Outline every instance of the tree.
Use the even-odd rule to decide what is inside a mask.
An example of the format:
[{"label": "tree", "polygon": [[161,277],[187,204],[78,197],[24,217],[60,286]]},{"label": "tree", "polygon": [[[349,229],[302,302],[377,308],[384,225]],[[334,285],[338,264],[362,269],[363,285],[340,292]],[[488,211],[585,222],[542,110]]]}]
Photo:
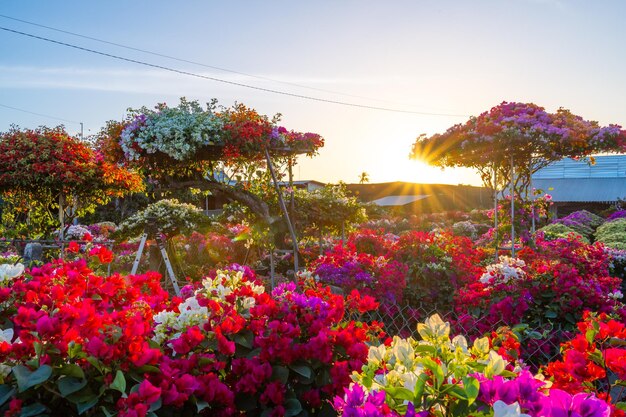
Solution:
[{"label": "tree", "polygon": [[369,175],[368,173],[364,171],[364,172],[361,173],[359,177],[359,184],[369,183],[370,180]]},{"label": "tree", "polygon": [[267,151],[275,165],[282,166],[292,163],[295,154],[306,153],[312,157],[323,144],[323,140],[318,134],[294,132],[278,125],[279,115],[271,119],[242,104],[237,104],[229,108],[218,107],[215,101],[208,103],[205,110],[199,103],[182,98],[178,107],[169,107],[163,104],[157,105],[155,110],[144,108],[130,111],[130,117],[116,127],[110,122],[98,141],[100,149],[105,150],[112,159],[141,170],[148,180],[157,190],[164,191],[191,187],[224,195],[230,200],[238,201],[247,206],[260,218],[270,224],[273,220],[266,202],[250,190],[250,185],[261,178],[269,177],[266,162]]},{"label": "tree", "polygon": [[626,149],[626,133],[617,125],[602,127],[596,122],[586,120],[573,114],[568,110],[561,108],[555,113],[547,113],[544,108],[531,103],[510,103],[504,102],[477,117],[472,117],[464,124],[454,125],[444,133],[431,136],[421,135],[413,145],[410,157],[424,160],[431,164],[442,167],[468,167],[477,169],[484,184],[492,189],[501,189],[513,180],[515,194],[524,198],[527,194],[532,174],[552,162],[567,157],[578,158],[601,152],[620,152]]},{"label": "tree", "polygon": [[76,217],[94,209],[96,205],[106,203],[111,198],[144,189],[141,177],[133,171],[118,166],[105,160],[101,154],[76,138],[69,136],[62,126],[54,128],[41,127],[35,130],[14,128],[0,136],[0,183],[0,191],[10,210],[3,212],[4,217],[11,215],[16,223],[28,221],[34,226],[35,232],[45,234]]}]

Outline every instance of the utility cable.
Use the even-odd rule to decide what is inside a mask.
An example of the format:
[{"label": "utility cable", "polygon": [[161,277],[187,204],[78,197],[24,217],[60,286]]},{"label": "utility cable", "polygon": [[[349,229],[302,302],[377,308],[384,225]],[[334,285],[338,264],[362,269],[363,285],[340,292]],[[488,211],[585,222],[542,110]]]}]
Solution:
[{"label": "utility cable", "polygon": [[[118,47],[151,55],[186,63],[239,75],[282,84],[321,92],[374,101],[399,104],[392,101],[351,94],[299,84],[267,77],[256,75],[202,63],[148,50],[130,46],[93,37],[49,26],[17,18],[1,14],[0,17],[38,27],[77,37]],[[414,106],[410,104],[403,104],[401,105]]]},{"label": "utility cable", "polygon": [[267,88],[260,87],[242,83],[199,74],[134,59],[124,57],[60,41],[0,26],[0,30],[17,34],[51,43],[107,57],[144,66],[159,69],[170,72],[193,77],[256,90],[270,93],[313,101],[341,105],[351,107],[390,112],[431,116],[460,117],[468,117],[467,115],[442,113],[423,112],[367,105],[336,100],[327,99]]},{"label": "utility cable", "polygon": [[54,116],[34,112],[10,106],[4,104],[0,104],[0,107],[2,107],[18,111],[35,115],[52,119],[56,119],[57,120],[80,125],[82,123],[75,121],[61,118]]}]

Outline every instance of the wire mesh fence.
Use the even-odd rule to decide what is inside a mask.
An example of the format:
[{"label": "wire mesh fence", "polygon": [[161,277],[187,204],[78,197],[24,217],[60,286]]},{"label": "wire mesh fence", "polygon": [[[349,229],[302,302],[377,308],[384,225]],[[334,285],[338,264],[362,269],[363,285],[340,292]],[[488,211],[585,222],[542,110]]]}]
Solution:
[{"label": "wire mesh fence", "polygon": [[560,326],[550,323],[534,328],[526,326],[515,326],[502,320],[491,317],[476,317],[467,313],[434,309],[423,306],[381,305],[378,309],[365,313],[358,317],[353,317],[367,322],[376,321],[383,324],[385,333],[390,337],[397,336],[405,338],[410,337],[418,339],[417,324],[434,314],[438,314],[445,321],[451,324],[451,335],[464,335],[470,342],[479,337],[496,332],[500,329],[505,327],[514,330],[520,341],[520,356],[523,361],[534,370],[552,361],[560,359],[560,344],[574,336],[573,332],[564,329]]}]

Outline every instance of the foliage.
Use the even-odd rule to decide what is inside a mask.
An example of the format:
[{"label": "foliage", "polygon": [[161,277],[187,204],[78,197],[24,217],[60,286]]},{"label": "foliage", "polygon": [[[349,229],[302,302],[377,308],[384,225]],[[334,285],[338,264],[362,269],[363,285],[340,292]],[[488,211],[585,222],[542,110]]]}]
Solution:
[{"label": "foliage", "polygon": [[545,240],[549,240],[564,239],[571,237],[578,239],[585,243],[589,243],[588,238],[584,237],[579,233],[572,228],[564,224],[559,222],[560,223],[552,223],[545,226],[539,229],[538,232],[542,233]]},{"label": "foliage", "polygon": [[119,225],[116,234],[118,236],[137,236],[141,234],[145,231],[153,233],[160,232],[171,236],[181,232],[194,230],[200,224],[206,221],[206,217],[202,214],[201,210],[194,206],[189,204],[181,203],[175,199],[165,199],[149,205],[143,210],[132,216]]},{"label": "foliage", "polygon": [[327,185],[322,188],[311,191],[301,190],[294,190],[296,212],[295,217],[298,225],[302,228],[313,228],[326,231],[339,232],[343,223],[347,227],[353,224],[361,223],[367,220],[363,206],[357,199],[346,194],[346,189],[344,184],[339,184],[335,185]]},{"label": "foliage", "polygon": [[595,236],[596,241],[602,243],[606,246],[615,249],[626,249],[626,218],[618,218],[618,219],[605,223],[596,229]]},{"label": "foliage", "polygon": [[4,210],[3,216],[12,215],[16,223],[24,222],[23,218],[30,213],[30,221],[40,223],[38,232],[49,233],[56,225],[57,218],[52,210],[63,210],[68,220],[75,216],[79,216],[93,209],[95,205],[107,203],[110,198],[122,196],[130,192],[143,190],[143,185],[139,176],[135,173],[104,160],[101,154],[93,150],[86,144],[70,136],[60,127],[52,129],[41,127],[34,130],[21,130],[14,128],[0,137],[0,153],[4,156],[0,161],[0,187],[5,202],[12,210]]}]

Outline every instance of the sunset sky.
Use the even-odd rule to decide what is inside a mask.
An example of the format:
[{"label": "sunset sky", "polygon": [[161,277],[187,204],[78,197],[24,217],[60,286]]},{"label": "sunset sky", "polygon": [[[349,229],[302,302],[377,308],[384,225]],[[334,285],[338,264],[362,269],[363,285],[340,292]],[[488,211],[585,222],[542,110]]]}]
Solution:
[{"label": "sunset sky", "polygon": [[[360,172],[368,172],[371,182],[401,181],[479,185],[479,178],[470,170],[439,170],[408,159],[411,144],[420,133],[438,133],[503,101],[535,102],[551,112],[562,106],[590,120],[626,125],[626,24],[626,1],[513,0],[473,1],[265,1],[62,1],[5,0],[0,2],[0,27],[173,69],[319,100],[310,100],[212,81],[122,61],[0,30],[0,131],[7,131],[12,123],[24,128],[64,123],[70,133],[77,133],[83,121],[86,135],[96,133],[108,119],[121,119],[128,107],[152,106],[161,101],[175,106],[181,96],[206,102],[215,97],[226,106],[240,101],[268,115],[281,112],[286,128],[320,133],[327,141],[318,158],[301,160],[295,171],[297,179],[313,179],[325,182],[358,182]],[[13,20],[18,19],[180,59],[176,60],[112,45]],[[385,108],[371,109],[326,102],[322,100]]]}]

